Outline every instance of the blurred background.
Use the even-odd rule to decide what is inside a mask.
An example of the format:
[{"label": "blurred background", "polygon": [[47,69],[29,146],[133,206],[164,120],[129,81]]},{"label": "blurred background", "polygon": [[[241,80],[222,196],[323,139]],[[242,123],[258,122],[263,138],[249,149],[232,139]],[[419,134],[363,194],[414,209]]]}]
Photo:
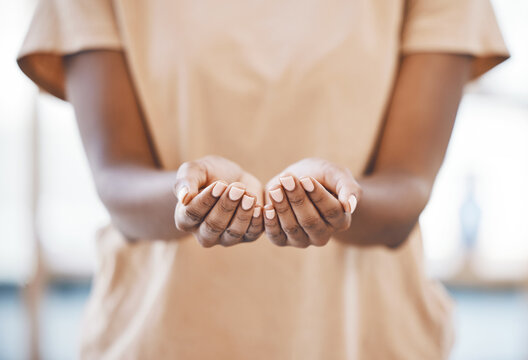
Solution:
[{"label": "blurred background", "polygon": [[[459,112],[445,162],[437,179],[432,198],[421,218],[424,236],[427,267],[431,277],[441,280],[457,303],[456,320],[457,341],[451,358],[458,360],[528,360],[528,34],[528,0],[494,0],[493,4],[512,58],[467,87]],[[95,262],[94,240],[97,230],[110,218],[96,196],[71,108],[68,104],[38,92],[36,88],[18,69],[15,60],[36,2],[32,0],[0,0],[0,232],[0,359],[75,359],[82,311],[90,290],[90,279]]]}]

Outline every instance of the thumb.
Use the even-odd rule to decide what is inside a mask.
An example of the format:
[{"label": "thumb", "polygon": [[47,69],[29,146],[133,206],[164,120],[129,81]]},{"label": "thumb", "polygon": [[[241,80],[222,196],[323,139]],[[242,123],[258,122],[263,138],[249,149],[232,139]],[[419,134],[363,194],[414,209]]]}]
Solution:
[{"label": "thumb", "polygon": [[177,171],[176,180],[173,191],[179,202],[186,205],[196,196],[202,187],[206,185],[207,177],[207,172],[206,167],[195,161],[183,163]]},{"label": "thumb", "polygon": [[349,169],[336,169],[333,171],[328,172],[325,176],[325,181],[329,187],[337,196],[345,211],[352,213],[354,212],[362,192],[361,188],[354,178]]}]

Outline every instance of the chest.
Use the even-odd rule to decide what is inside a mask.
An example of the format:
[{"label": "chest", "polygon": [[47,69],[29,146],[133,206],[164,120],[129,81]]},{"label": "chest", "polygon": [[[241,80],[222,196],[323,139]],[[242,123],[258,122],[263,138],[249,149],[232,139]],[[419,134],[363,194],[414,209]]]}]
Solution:
[{"label": "chest", "polygon": [[169,71],[190,71],[207,76],[219,77],[223,74],[230,79],[237,78],[264,84],[297,80],[324,69],[326,76],[338,75],[344,71],[349,73],[355,64],[358,70],[362,63],[369,63],[373,72],[379,72],[375,67],[382,67],[387,58],[397,49],[403,1],[377,0],[295,0],[273,1],[255,0],[222,2],[215,0],[181,0],[177,1],[153,0],[139,12],[138,25],[148,31],[147,39],[157,39],[148,43],[150,61],[157,66],[152,66],[153,75],[166,76]]}]

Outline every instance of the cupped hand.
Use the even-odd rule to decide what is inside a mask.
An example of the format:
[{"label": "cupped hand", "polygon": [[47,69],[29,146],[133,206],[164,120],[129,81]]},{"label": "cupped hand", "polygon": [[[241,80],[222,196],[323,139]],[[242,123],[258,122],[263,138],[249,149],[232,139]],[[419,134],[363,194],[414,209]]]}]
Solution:
[{"label": "cupped hand", "polygon": [[351,215],[354,211],[361,196],[361,189],[349,170],[338,166],[322,159],[311,158],[302,160],[290,166],[282,173],[271,180],[266,187],[266,193],[270,202],[264,209],[265,215],[264,220],[266,234],[273,243],[280,246],[306,247],[310,245],[319,246],[325,245],[334,233],[346,230],[351,224]]},{"label": "cupped hand", "polygon": [[230,246],[243,242],[250,242],[256,240],[264,230],[261,210],[263,193],[261,183],[252,175],[246,172],[237,164],[224,158],[216,156],[209,156],[200,159],[182,164],[177,172],[177,180],[174,188],[178,201],[175,211],[175,224],[179,230],[192,233],[203,247],[209,247],[219,244],[225,246]]}]

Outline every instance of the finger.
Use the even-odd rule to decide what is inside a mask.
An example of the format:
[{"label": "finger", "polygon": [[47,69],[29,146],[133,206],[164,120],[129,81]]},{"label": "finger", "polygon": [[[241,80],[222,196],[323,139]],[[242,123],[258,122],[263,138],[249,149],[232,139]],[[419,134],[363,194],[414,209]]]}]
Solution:
[{"label": "finger", "polygon": [[281,186],[278,187],[269,191],[272,204],[277,214],[282,230],[287,235],[289,245],[297,247],[306,247],[310,244],[308,236],[304,231],[298,222],[292,209],[285,195]]},{"label": "finger", "polygon": [[175,222],[178,229],[182,231],[190,231],[200,224],[208,213],[216,203],[218,199],[226,189],[228,185],[220,180],[211,184],[205,189],[203,190],[186,205],[181,202],[178,202],[175,213]]},{"label": "finger", "polygon": [[252,196],[256,196],[256,205],[263,206],[264,204],[262,185],[258,179],[252,175],[247,173],[245,173],[239,181],[245,184],[246,186],[246,192],[252,194]]},{"label": "finger", "polygon": [[198,229],[198,238],[202,246],[206,247],[210,247],[218,243],[221,235],[225,231],[231,220],[245,191],[244,185],[240,183],[233,183],[226,189],[200,225]]},{"label": "finger", "polygon": [[281,186],[281,184],[279,180],[279,176],[278,175],[269,180],[264,189],[264,200],[266,205],[268,204],[272,204],[269,192],[270,189],[274,189]]},{"label": "finger", "polygon": [[349,169],[345,169],[339,168],[325,173],[324,180],[326,185],[336,193],[340,202],[345,210],[350,213],[354,212],[361,195],[361,188],[354,178]]},{"label": "finger", "polygon": [[319,212],[324,220],[335,230],[341,230],[345,229],[350,225],[351,217],[350,212],[346,212],[339,200],[328,191],[316,180],[310,177],[304,177],[299,180],[308,195],[308,196]]},{"label": "finger", "polygon": [[264,221],[265,231],[267,236],[272,243],[278,246],[283,246],[287,245],[287,236],[282,230],[275,210],[271,204],[269,204],[264,207]]},{"label": "finger", "polygon": [[220,238],[220,244],[224,246],[231,246],[241,242],[250,224],[252,218],[256,197],[245,194],[242,198],[230,223],[227,228],[222,234]]},{"label": "finger", "polygon": [[196,196],[207,181],[207,172],[205,167],[198,161],[190,161],[182,164],[177,171],[176,182],[173,188],[174,193],[180,203],[187,205],[195,195]]},{"label": "finger", "polygon": [[326,244],[329,238],[329,228],[307,195],[304,189],[297,178],[292,175],[287,174],[279,179],[283,187],[290,205],[299,224],[308,236],[311,243],[317,246],[321,246]]},{"label": "finger", "polygon": [[257,240],[260,236],[264,230],[263,214],[261,206],[255,206],[253,210],[252,218],[249,226],[243,239],[244,242],[251,242]]}]

